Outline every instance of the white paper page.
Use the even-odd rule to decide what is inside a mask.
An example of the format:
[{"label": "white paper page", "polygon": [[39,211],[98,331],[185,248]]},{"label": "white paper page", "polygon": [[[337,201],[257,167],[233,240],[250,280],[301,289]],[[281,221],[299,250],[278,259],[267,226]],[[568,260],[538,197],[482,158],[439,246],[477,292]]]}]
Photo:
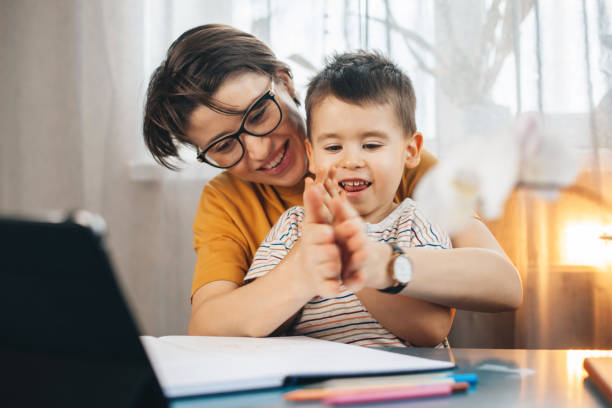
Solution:
[{"label": "white paper page", "polygon": [[[261,388],[266,386],[280,386],[286,376],[332,376],[420,371],[439,369],[452,368],[452,363],[426,359],[368,348],[298,336],[267,338],[172,336],[157,339],[143,336],[143,342],[164,391],[168,396],[189,395],[205,393]],[[193,394],[179,394],[188,391]]]},{"label": "white paper page", "polygon": [[277,373],[274,375],[271,370],[267,372],[259,369],[255,366],[246,367],[236,358],[229,358],[211,349],[204,353],[192,350],[154,337],[142,336],[141,340],[165,395],[170,398],[177,397],[235,391],[267,388],[281,386],[284,378]]}]

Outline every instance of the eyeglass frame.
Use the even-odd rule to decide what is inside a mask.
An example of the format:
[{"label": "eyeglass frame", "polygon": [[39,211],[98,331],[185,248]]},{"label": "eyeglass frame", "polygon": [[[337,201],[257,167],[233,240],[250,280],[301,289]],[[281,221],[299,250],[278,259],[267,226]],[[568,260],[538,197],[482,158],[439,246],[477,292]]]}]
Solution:
[{"label": "eyeglass frame", "polygon": [[[274,80],[271,78],[271,84],[267,91],[250,104],[243,115],[239,129],[233,133],[219,138],[203,150],[198,146],[196,146],[196,160],[201,163],[205,163],[219,169],[227,169],[236,166],[241,161],[245,154],[246,150],[244,145],[239,136],[244,133],[258,137],[263,137],[268,135],[274,131],[278,127],[282,120],[283,114],[281,106],[275,97],[276,95],[274,91]],[[275,126],[270,130],[262,134],[255,134],[249,131],[245,127],[245,123],[247,118],[250,114],[255,106],[266,99],[271,99],[272,101],[277,107],[279,111],[279,119]],[[206,153],[214,146],[221,142],[228,140],[229,139],[236,139],[241,147],[242,149],[242,153],[235,163],[228,166],[222,166],[216,165],[208,161],[205,157]]]}]

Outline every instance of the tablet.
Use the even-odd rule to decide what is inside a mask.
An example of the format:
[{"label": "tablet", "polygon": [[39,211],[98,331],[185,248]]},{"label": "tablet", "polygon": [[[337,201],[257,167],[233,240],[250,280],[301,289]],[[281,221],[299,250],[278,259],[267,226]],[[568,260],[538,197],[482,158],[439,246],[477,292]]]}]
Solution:
[{"label": "tablet", "polygon": [[163,407],[167,404],[139,339],[139,332],[118,286],[101,237],[90,228],[71,221],[55,223],[13,218],[0,218],[0,370],[1,406],[120,407]]}]

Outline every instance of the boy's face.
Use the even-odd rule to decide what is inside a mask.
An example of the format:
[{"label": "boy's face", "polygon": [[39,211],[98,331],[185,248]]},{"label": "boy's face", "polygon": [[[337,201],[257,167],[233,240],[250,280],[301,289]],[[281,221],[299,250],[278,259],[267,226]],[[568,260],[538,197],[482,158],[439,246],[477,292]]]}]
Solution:
[{"label": "boy's face", "polygon": [[307,151],[310,162],[308,167],[313,174],[319,168],[329,169],[333,164],[337,169],[337,178],[340,187],[344,190],[349,201],[367,222],[375,223],[380,221],[394,209],[393,199],[400,182],[405,166],[414,167],[419,163],[422,140],[421,133],[407,136],[391,104],[371,104],[361,106],[347,103],[333,96],[328,96],[314,107],[311,113],[311,139],[307,144]]}]

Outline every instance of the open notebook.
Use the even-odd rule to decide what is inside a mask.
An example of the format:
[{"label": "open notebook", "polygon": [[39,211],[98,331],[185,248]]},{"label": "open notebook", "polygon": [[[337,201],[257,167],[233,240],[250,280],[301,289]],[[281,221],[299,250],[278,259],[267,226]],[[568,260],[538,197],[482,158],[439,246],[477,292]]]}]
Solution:
[{"label": "open notebook", "polygon": [[254,338],[175,336],[157,337],[142,336],[141,339],[166,397],[177,397],[278,387],[303,379],[341,377],[364,375],[412,373],[454,368],[454,364],[450,362],[427,359],[364,347],[297,336],[291,337]]}]

